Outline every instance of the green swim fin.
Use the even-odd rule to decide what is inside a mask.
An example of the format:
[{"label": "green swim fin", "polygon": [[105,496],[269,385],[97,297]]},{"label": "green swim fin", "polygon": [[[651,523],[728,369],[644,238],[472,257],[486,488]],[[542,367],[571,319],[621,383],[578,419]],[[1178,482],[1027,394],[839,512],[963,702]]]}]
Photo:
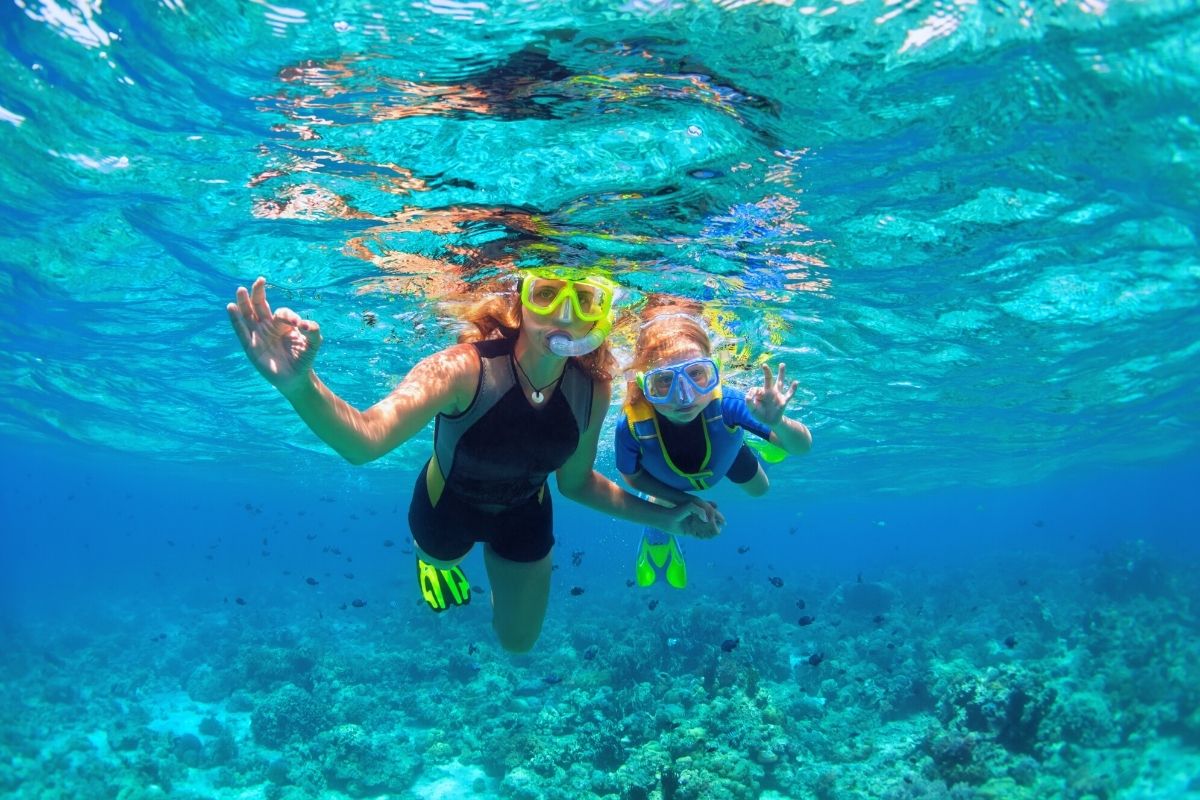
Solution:
[{"label": "green swim fin", "polygon": [[769,464],[775,464],[779,463],[788,457],[789,453],[782,448],[768,441],[765,441],[752,436],[745,437],[745,443],[753,449],[758,455],[761,460]]},{"label": "green swim fin", "polygon": [[444,611],[451,605],[457,606],[469,604],[471,597],[471,587],[460,566],[457,565],[449,569],[441,569],[427,563],[418,556],[417,563],[418,583],[423,599],[436,612]]},{"label": "green swim fin", "polygon": [[[635,577],[638,584],[643,587],[652,586],[661,573],[670,585],[677,589],[685,589],[687,582],[687,570],[682,551],[674,535],[648,528],[644,530],[635,566]],[[651,539],[666,539],[659,543]]]}]

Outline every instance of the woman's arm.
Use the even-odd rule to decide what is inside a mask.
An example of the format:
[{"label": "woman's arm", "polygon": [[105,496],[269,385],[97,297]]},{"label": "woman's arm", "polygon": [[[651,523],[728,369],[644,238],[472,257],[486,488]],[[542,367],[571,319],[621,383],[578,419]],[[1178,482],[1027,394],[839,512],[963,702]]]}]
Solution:
[{"label": "woman's arm", "polygon": [[673,533],[682,533],[707,538],[720,532],[716,522],[712,520],[702,525],[687,520],[695,514],[703,514],[704,510],[689,501],[672,508],[655,505],[621,489],[612,481],[595,471],[594,466],[602,425],[611,400],[611,383],[598,381],[594,387],[592,413],[587,429],[582,433],[576,451],[556,473],[559,488],[563,495],[590,508],[640,524],[658,528]]},{"label": "woman's arm", "polygon": [[285,307],[272,311],[266,295],[266,279],[260,276],[249,289],[238,287],[235,302],[227,305],[230,322],[250,362],[268,382],[281,392],[313,432],[347,460],[359,464],[378,458],[413,436],[439,412],[456,412],[470,402],[478,383],[479,361],[475,349],[463,344],[436,353],[419,362],[388,396],[363,413],[340,398],[318,378],[312,367],[323,340],[318,324]]},{"label": "woman's arm", "polygon": [[668,502],[673,506],[693,501],[695,498],[687,493],[669,486],[656,478],[643,469],[639,469],[636,473],[632,474],[621,473],[625,482],[638,491],[657,499]]},{"label": "woman's arm", "polygon": [[389,395],[365,411],[360,411],[335,394],[310,370],[308,379],[295,387],[280,390],[302,419],[315,434],[351,463],[360,464],[374,460],[391,451],[423,429],[439,413],[457,413],[468,403],[478,379],[479,363],[475,349],[467,345],[457,345],[429,356],[418,363]]},{"label": "woman's arm", "polygon": [[715,521],[718,527],[723,527],[725,520],[723,515],[712,502],[674,488],[664,483],[646,471],[639,469],[635,474],[621,474],[626,483],[648,497],[649,501],[674,507],[691,504],[704,510],[707,520]]}]

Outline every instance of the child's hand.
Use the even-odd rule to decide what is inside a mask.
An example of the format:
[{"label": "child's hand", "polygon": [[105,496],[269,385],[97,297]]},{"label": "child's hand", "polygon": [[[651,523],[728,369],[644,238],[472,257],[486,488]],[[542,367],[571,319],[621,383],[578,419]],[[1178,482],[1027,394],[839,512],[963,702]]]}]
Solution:
[{"label": "child's hand", "polygon": [[777,425],[782,421],[784,409],[798,390],[798,381],[793,381],[787,386],[785,376],[786,366],[780,362],[777,377],[773,376],[768,364],[762,366],[764,381],[763,387],[754,387],[746,393],[746,403],[753,417],[761,423],[769,427]]}]

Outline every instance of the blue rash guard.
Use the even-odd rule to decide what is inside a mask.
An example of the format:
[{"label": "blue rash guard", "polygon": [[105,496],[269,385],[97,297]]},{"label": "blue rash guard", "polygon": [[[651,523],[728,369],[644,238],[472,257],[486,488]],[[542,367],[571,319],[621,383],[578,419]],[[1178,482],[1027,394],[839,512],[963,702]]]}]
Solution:
[{"label": "blue rash guard", "polygon": [[627,403],[617,428],[615,444],[617,469],[623,474],[632,475],[642,470],[669,487],[682,491],[692,491],[709,488],[726,476],[738,483],[749,481],[757,472],[758,460],[743,441],[746,430],[769,442],[770,431],[750,414],[742,391],[721,386],[718,396],[708,404],[698,417],[685,425],[676,425],[658,416],[647,402]]}]

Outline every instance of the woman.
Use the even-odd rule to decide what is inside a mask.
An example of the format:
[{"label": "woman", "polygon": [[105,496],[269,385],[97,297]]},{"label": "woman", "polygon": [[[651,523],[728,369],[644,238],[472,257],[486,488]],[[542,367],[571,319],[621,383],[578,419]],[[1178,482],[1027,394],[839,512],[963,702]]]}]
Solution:
[{"label": "woman", "polygon": [[[771,461],[810,450],[812,436],[805,424],[784,416],[783,411],[796,392],[799,383],[786,384],[784,364],[780,364],[777,376],[764,364],[762,385],[744,394],[721,383],[719,366],[712,357],[712,345],[700,316],[700,305],[677,302],[650,307],[643,312],[632,367],[636,380],[629,385],[624,413],[616,429],[616,466],[628,484],[648,496],[664,500],[678,507],[696,499],[686,492],[706,489],[727,477],[751,496],[762,496],[770,486],[759,459],[743,439],[746,430],[765,442],[759,446]],[[636,579],[641,586],[650,586],[661,573],[674,588],[685,588],[687,576],[682,551],[671,532],[645,528],[635,567]]]},{"label": "woman", "polygon": [[409,513],[423,597],[436,610],[469,601],[469,586],[458,565],[476,542],[484,542],[484,558],[492,589],[493,626],[504,649],[527,652],[538,639],[548,603],[553,545],[551,499],[545,481],[554,471],[562,494],[599,511],[674,532],[705,537],[717,535],[719,518],[707,504],[695,503],[666,508],[636,498],[593,470],[600,429],[611,398],[611,378],[603,369],[610,358],[602,345],[611,323],[614,284],[594,275],[541,272],[524,272],[519,286],[476,305],[466,316],[471,329],[461,343],[421,360],[388,396],[363,412],[352,407],[321,382],[312,367],[322,341],[319,325],[287,309],[270,310],[262,276],[248,292],[243,286],[227,309],[234,328],[252,364],[285,397],[312,431],[351,463],[362,464],[387,454],[437,419],[433,455],[417,478]]}]

